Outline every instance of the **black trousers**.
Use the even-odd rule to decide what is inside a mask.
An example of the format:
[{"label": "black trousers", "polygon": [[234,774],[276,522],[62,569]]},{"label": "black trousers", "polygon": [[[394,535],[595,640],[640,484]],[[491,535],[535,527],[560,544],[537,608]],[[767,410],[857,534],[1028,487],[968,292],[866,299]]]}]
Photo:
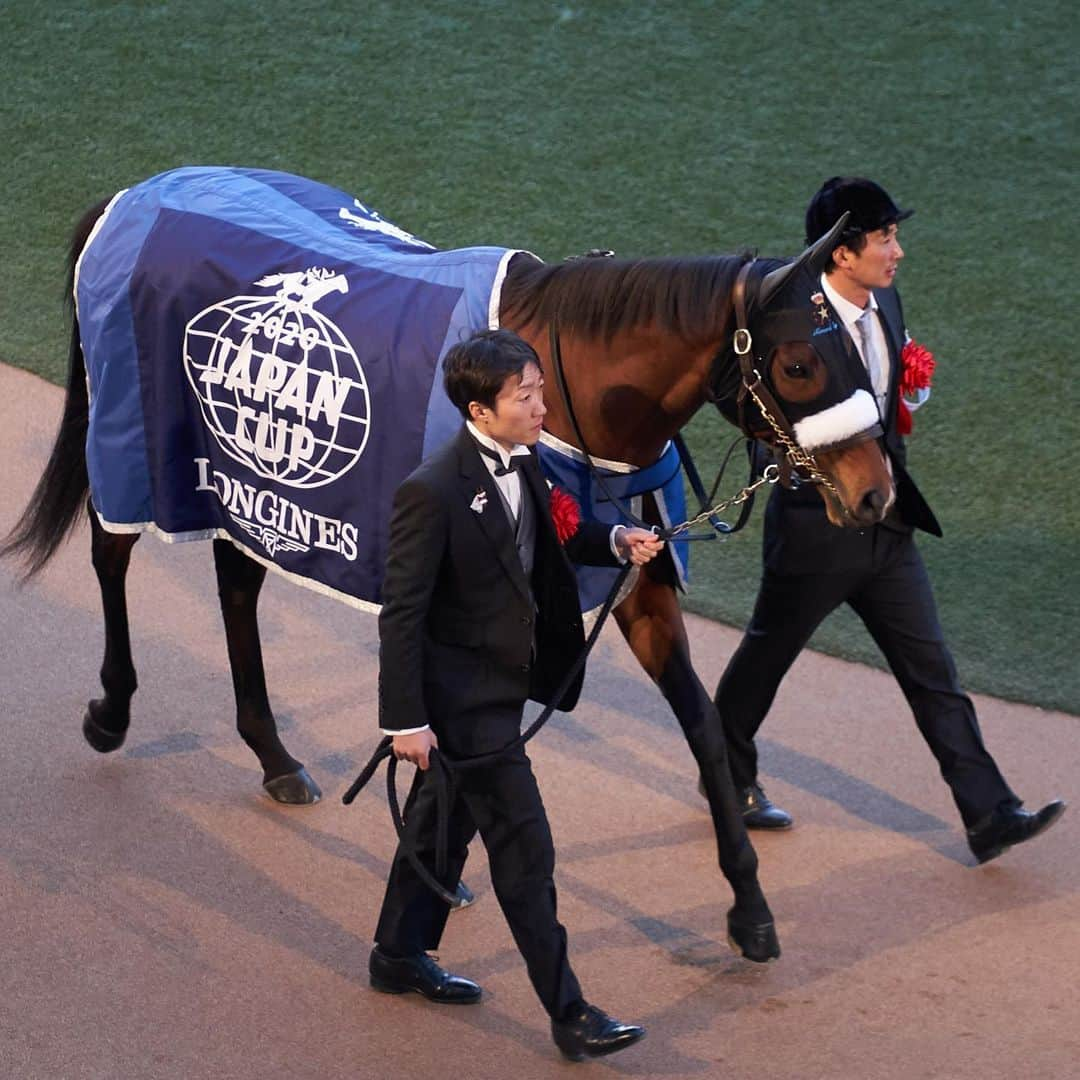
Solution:
[{"label": "black trousers", "polygon": [[843,603],[849,604],[862,620],[885,657],[912,710],[920,732],[937,761],[966,827],[973,826],[1000,805],[1021,805],[984,746],[973,705],[958,683],[954,662],[944,640],[927,571],[911,535],[878,526],[872,532],[873,555],[865,568],[855,572],[784,575],[765,569],[750,625],[717,686],[716,704],[723,722],[734,783],[741,788],[756,782],[758,761],[754,738],[787,671],[823,619]]},{"label": "black trousers", "polygon": [[[557,919],[556,891],[553,883],[554,851],[548,820],[525,749],[521,748],[488,766],[456,772],[456,794],[450,809],[447,880],[456,883],[466,861],[468,843],[478,830],[487,851],[493,888],[539,998],[552,1019],[561,1019],[582,1000],[581,989],[568,961],[566,932]],[[438,949],[450,908],[425,886],[399,848],[393,863],[375,936],[378,945],[395,953],[408,954]],[[406,841],[414,844],[424,866],[434,872],[436,802],[434,772],[418,772],[406,806]]]}]

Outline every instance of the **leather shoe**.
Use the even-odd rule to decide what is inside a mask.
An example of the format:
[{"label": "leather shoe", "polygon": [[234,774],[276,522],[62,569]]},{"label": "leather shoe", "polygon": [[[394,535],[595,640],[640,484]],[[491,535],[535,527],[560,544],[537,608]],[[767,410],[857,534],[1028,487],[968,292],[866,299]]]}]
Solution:
[{"label": "leather shoe", "polygon": [[564,1056],[574,1061],[580,1061],[587,1057],[597,1057],[617,1052],[640,1040],[645,1034],[645,1029],[639,1026],[623,1024],[610,1017],[597,1007],[584,1003],[561,1022],[552,1020],[552,1033],[554,1041]]},{"label": "leather shoe", "polygon": [[981,824],[967,831],[968,844],[978,863],[982,864],[999,856],[1011,847],[1031,839],[1045,831],[1061,817],[1066,808],[1066,802],[1055,800],[1036,812],[1029,812],[1018,807],[998,808]]},{"label": "leather shoe", "polygon": [[734,907],[727,913],[728,933],[728,941],[731,948],[747,959],[759,963],[766,963],[779,957],[781,951],[773,920],[767,917],[762,921],[756,921],[739,916]]},{"label": "leather shoe", "polygon": [[793,821],[791,815],[776,805],[766,796],[762,787],[757,783],[739,790],[744,824],[749,829],[764,829],[779,830],[791,828]]},{"label": "leather shoe", "polygon": [[480,1001],[481,987],[471,980],[451,974],[440,967],[430,955],[423,953],[402,957],[392,957],[384,954],[377,945],[369,956],[369,980],[372,988],[383,993],[398,994],[414,991],[435,1002],[449,1004],[470,1004]]}]

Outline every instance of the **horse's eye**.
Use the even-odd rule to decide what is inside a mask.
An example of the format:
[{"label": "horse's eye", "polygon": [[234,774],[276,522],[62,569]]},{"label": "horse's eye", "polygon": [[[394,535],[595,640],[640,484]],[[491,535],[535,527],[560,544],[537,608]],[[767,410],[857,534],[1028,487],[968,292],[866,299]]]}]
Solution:
[{"label": "horse's eye", "polygon": [[808,378],[810,374],[808,369],[800,363],[793,363],[785,366],[785,373],[789,378],[796,379],[804,379]]}]

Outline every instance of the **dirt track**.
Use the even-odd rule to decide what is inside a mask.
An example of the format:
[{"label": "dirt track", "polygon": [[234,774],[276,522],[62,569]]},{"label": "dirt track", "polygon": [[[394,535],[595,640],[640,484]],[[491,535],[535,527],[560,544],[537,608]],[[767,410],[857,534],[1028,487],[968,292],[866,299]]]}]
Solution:
[{"label": "dirt track", "polygon": [[[369,991],[365,964],[393,836],[381,789],[344,808],[339,797],[375,743],[376,619],[273,578],[264,593],[262,621],[270,689],[288,745],[323,785],[326,799],[313,809],[283,809],[261,796],[256,762],[237,737],[208,544],[169,546],[147,537],[137,546],[129,583],[133,645],[141,683],[129,743],[107,758],[92,752],[78,731],[86,698],[97,695],[101,642],[99,604],[83,528],[33,587],[15,590],[11,566],[0,566],[5,777],[0,793],[0,1075],[16,1080],[181,1078],[532,1078],[609,1073],[668,1078],[1028,1080],[1080,1076],[1076,991],[1080,960],[1080,873],[1076,806],[1048,836],[975,869],[947,791],[889,676],[811,653],[799,659],[764,730],[763,759],[769,793],[798,816],[795,831],[754,837],[785,954],[764,969],[736,959],[723,942],[729,891],[720,875],[690,759],[673,718],[614,630],[604,632],[591,665],[581,706],[547,726],[532,751],[555,833],[561,908],[576,968],[589,997],[621,1018],[645,1023],[650,1035],[641,1045],[605,1061],[574,1067],[560,1060],[492,895],[479,845],[466,872],[479,903],[452,918],[441,959],[483,983],[488,997],[478,1008],[445,1009]],[[977,698],[984,735],[1014,787],[1033,804],[1075,794],[1080,735],[1078,717]],[[0,533],[6,532],[30,493],[50,445],[62,398],[56,387],[0,364]],[[738,638],[734,631],[691,616],[696,667],[711,686]]]}]

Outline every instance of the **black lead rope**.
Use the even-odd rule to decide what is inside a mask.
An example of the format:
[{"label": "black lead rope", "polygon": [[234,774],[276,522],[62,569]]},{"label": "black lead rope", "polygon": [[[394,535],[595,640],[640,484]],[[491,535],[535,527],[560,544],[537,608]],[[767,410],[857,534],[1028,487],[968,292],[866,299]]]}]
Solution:
[{"label": "black lead rope", "polygon": [[405,822],[402,816],[396,788],[397,759],[392,754],[392,736],[384,736],[369,761],[342,797],[342,802],[349,806],[374,775],[383,759],[388,759],[387,790],[391,816],[398,839],[399,849],[424,883],[447,904],[454,906],[457,901],[455,892],[450,891],[438,880],[446,875],[450,807],[454,793],[456,772],[488,765],[523,746],[543,727],[564,697],[586,661],[631,569],[629,561],[620,570],[602,606],[596,621],[581,651],[565,676],[552,700],[526,730],[500,750],[457,760],[434,748],[429,755],[429,767],[436,771],[437,799],[436,851],[434,876],[421,862],[413,846],[405,837]]}]

